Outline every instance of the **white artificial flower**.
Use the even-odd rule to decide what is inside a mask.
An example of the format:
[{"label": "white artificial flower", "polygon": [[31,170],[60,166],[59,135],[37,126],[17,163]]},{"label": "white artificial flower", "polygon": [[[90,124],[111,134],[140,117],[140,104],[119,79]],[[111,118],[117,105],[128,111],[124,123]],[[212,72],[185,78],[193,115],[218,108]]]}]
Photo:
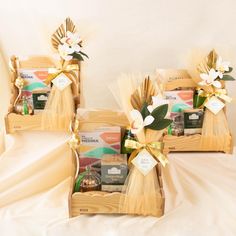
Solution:
[{"label": "white artificial flower", "polygon": [[62,45],[59,45],[58,48],[59,53],[61,57],[62,58],[67,61],[68,61],[72,60],[73,56],[69,54],[71,54],[75,51],[67,45],[65,44]]},{"label": "white artificial flower", "polygon": [[61,41],[62,43],[68,45],[72,50],[73,48],[73,52],[78,52],[82,49],[81,48],[79,44],[82,41],[79,35],[77,34],[75,34],[69,31],[66,32],[66,37],[62,38]]},{"label": "white artificial flower", "polygon": [[207,75],[207,73],[201,73],[200,76],[202,80],[202,81],[198,83],[199,85],[204,86],[208,86],[212,85],[216,87],[217,88],[221,88],[221,84],[220,81],[219,81],[215,79],[219,76],[219,72],[216,71],[212,68]]},{"label": "white artificial flower", "polygon": [[130,112],[131,120],[132,118],[131,131],[134,135],[135,134],[139,133],[144,127],[149,125],[154,121],[154,117],[150,115],[148,115],[143,121],[143,118],[141,114],[138,110],[134,109]]},{"label": "white artificial flower", "polygon": [[222,57],[218,57],[217,61],[216,62],[216,69],[219,73],[219,77],[222,79],[223,78],[223,74],[225,71],[229,71],[229,68],[230,62],[226,61],[224,61],[223,62]]},{"label": "white artificial flower", "polygon": [[165,104],[169,104],[169,102],[166,98],[165,100],[162,95],[158,94],[157,96],[152,96],[152,105],[149,105],[147,108],[150,113],[157,107]]}]

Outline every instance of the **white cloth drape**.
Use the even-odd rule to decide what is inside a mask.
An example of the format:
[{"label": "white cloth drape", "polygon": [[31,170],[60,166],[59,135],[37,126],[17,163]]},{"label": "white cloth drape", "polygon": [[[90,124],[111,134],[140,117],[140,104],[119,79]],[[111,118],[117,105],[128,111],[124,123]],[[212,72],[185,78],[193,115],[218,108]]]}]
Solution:
[{"label": "white cloth drape", "polygon": [[235,203],[236,195],[236,160],[234,156],[221,153],[181,153],[169,155],[170,163],[163,171],[164,188],[166,199],[166,212],[162,218],[109,215],[80,216],[72,219],[68,219],[68,197],[71,177],[71,154],[67,144],[68,134],[62,133],[22,132],[7,136],[7,149],[1,156],[0,161],[0,236],[30,236],[34,235],[39,236],[68,236],[79,235],[124,236],[134,234],[139,236],[148,235],[173,236],[177,235],[186,236],[192,235],[201,236],[236,235],[235,223],[236,215],[236,207]]},{"label": "white cloth drape", "polygon": [[[18,56],[39,55],[54,55],[50,43],[50,36],[66,17],[70,16],[75,22],[84,41],[85,51],[91,58],[82,64],[82,83],[83,103],[88,107],[118,108],[106,85],[124,72],[154,72],[156,68],[187,68],[188,56],[193,48],[216,49],[226,60],[230,60],[234,69],[236,64],[235,43],[236,27],[231,27],[235,21],[235,0],[194,1],[184,0],[175,1],[169,0],[128,0],[113,1],[107,0],[59,0],[20,0],[0,1],[0,153],[4,151],[3,118],[6,113],[10,97],[8,69],[7,65],[9,57],[13,54]],[[0,236],[71,236],[75,235],[120,236],[132,235],[141,236],[226,236],[236,235],[236,203],[236,157],[219,153],[197,153],[169,154],[170,164],[163,172],[164,186],[166,197],[166,214],[163,218],[123,216],[81,216],[68,220],[67,198],[69,191],[71,163],[69,158],[70,154],[66,142],[69,135],[60,133],[21,132],[6,137],[6,150],[0,157]],[[235,135],[235,100],[229,106],[229,120],[232,131]],[[228,82],[229,95],[235,98],[235,82]]]}]

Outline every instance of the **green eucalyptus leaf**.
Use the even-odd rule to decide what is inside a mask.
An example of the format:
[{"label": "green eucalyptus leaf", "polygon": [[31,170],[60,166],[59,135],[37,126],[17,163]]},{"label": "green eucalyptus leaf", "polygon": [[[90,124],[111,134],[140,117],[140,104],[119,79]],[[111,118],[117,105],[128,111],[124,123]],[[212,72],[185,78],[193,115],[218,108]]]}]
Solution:
[{"label": "green eucalyptus leaf", "polygon": [[88,55],[81,51],[79,53],[84,56],[88,58],[89,59]]},{"label": "green eucalyptus leaf", "polygon": [[168,110],[168,104],[163,104],[165,105],[161,105],[154,109],[151,114],[154,118],[156,122],[157,122],[165,118],[166,115]]},{"label": "green eucalyptus leaf", "polygon": [[147,128],[155,130],[162,130],[169,126],[172,122],[172,120],[168,119],[161,119],[163,120],[159,120],[158,123],[156,120],[151,124],[148,126],[147,127]]},{"label": "green eucalyptus leaf", "polygon": [[74,52],[74,53],[70,55],[74,56],[72,57],[80,61],[83,61],[84,60],[82,56],[81,55],[81,54]]},{"label": "green eucalyptus leaf", "polygon": [[148,109],[147,108],[148,104],[145,102],[142,107],[141,112],[141,114],[143,118],[143,121],[149,114],[150,116],[150,113]]},{"label": "green eucalyptus leaf", "polygon": [[229,71],[225,71],[224,73],[227,73],[225,74],[230,73],[233,71],[233,68],[231,67],[229,67]]},{"label": "green eucalyptus leaf", "polygon": [[223,75],[223,78],[220,80],[229,81],[234,81],[235,80],[232,76],[227,74],[228,75]]}]

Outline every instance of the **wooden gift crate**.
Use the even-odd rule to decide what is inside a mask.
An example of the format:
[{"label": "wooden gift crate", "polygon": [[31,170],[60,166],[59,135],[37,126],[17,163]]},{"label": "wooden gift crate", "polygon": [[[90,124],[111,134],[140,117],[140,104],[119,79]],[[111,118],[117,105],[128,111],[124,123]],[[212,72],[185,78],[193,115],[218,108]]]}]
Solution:
[{"label": "wooden gift crate", "polygon": [[9,133],[14,133],[15,131],[30,130],[40,130],[41,128],[41,116],[40,114],[34,115],[26,115],[24,116],[11,112],[5,116],[5,122],[6,132]]},{"label": "wooden gift crate", "polygon": [[[120,211],[120,202],[124,196],[121,192],[114,192],[112,193],[100,191],[80,192],[74,192],[75,180],[76,166],[75,155],[74,158],[72,156],[72,167],[73,165],[72,175],[71,188],[68,201],[69,203],[69,213],[70,217],[74,217],[83,214],[127,214],[127,212]],[[104,112],[109,118],[109,122],[104,117],[102,120],[100,115],[95,116],[93,115],[95,111],[91,111],[92,117],[89,118],[89,122],[85,121],[80,121],[80,128],[87,130],[91,130],[99,126],[103,126],[108,124],[113,125],[126,126],[128,123],[127,119],[124,114],[113,112],[108,113]],[[157,166],[158,179],[160,187],[160,195],[156,198],[159,208],[156,212],[155,216],[159,217],[164,214],[164,206],[165,200],[162,181],[161,176],[161,168],[159,163]],[[113,123],[108,123],[113,119]],[[114,119],[110,118],[114,115]],[[94,123],[95,121],[96,118],[96,124]]]},{"label": "wooden gift crate", "polygon": [[[194,134],[196,135],[183,136],[179,136],[165,135],[163,141],[165,145],[164,146],[164,151],[165,153],[174,152],[188,152],[195,151],[202,152],[206,151],[219,152],[232,153],[233,149],[233,140],[232,135],[226,140],[225,141],[224,145],[219,146],[215,143],[211,142],[210,137],[209,138],[209,145],[204,145],[204,148],[202,147],[201,142],[201,138],[202,138],[201,134]],[[179,79],[181,80],[176,80],[166,83],[165,88],[163,88],[167,91],[173,90],[179,87],[197,87],[197,84],[191,79]]]},{"label": "wooden gift crate", "polygon": [[[12,71],[11,80],[11,94],[10,105],[8,113],[5,117],[5,121],[6,133],[14,133],[15,131],[30,130],[42,130],[41,123],[42,114],[40,113],[32,115],[22,115],[14,113],[13,103],[18,95],[18,90],[15,85],[15,81],[17,77],[17,73]],[[19,62],[21,68],[27,69],[48,68],[55,68],[55,62],[51,58],[43,56],[34,56],[27,59],[28,60],[23,60]],[[75,108],[79,106],[80,100],[80,66],[79,68],[77,80],[77,84],[73,84],[72,88],[72,92],[74,96],[75,100]],[[16,70],[16,62],[17,58],[15,56],[11,56],[11,61],[14,69]],[[68,130],[67,126],[66,128],[58,128],[57,131]]]},{"label": "wooden gift crate", "polygon": [[[101,191],[92,191],[83,193],[81,192],[73,192],[75,181],[74,182],[74,175],[71,182],[71,191],[69,195],[69,213],[70,217],[74,217],[83,214],[126,214],[128,213],[120,210],[120,201],[124,198],[124,194],[117,192],[110,193]],[[161,188],[160,196],[156,198],[158,204],[158,208],[159,208],[154,216],[159,217],[163,215],[164,211],[165,200],[162,181],[161,176],[160,168],[159,167],[158,177]]]},{"label": "wooden gift crate", "polygon": [[210,152],[219,152],[232,153],[233,149],[233,142],[232,137],[231,135],[227,141],[226,139],[225,145],[220,147],[213,143],[209,142],[208,146],[203,148],[201,145],[201,135],[199,134],[194,134],[196,135],[182,136],[177,136],[165,135],[164,138],[164,151],[165,153],[174,152],[190,152],[194,151],[199,152],[205,152],[203,151]]},{"label": "wooden gift crate", "polygon": [[[17,131],[32,130],[39,131],[41,131],[46,130],[41,126],[42,114],[28,115],[24,115],[17,114],[13,112],[9,112],[5,117],[5,121],[6,133],[13,133]],[[49,129],[52,131],[68,131],[69,127],[57,127],[56,130]]]}]

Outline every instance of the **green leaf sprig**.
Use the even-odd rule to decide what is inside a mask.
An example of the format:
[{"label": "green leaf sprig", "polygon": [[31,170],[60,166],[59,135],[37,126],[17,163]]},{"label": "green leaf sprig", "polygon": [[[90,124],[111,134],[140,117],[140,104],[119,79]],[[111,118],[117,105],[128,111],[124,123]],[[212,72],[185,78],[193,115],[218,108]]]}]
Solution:
[{"label": "green leaf sprig", "polygon": [[146,103],[144,103],[142,109],[141,108],[141,112],[143,119],[144,119],[149,115],[153,116],[154,120],[150,125],[146,126],[146,128],[154,130],[162,130],[169,126],[172,122],[172,120],[171,119],[167,119],[165,118],[167,114],[168,110],[168,104],[161,105],[157,107],[150,113],[147,107],[148,107],[148,104]]}]

